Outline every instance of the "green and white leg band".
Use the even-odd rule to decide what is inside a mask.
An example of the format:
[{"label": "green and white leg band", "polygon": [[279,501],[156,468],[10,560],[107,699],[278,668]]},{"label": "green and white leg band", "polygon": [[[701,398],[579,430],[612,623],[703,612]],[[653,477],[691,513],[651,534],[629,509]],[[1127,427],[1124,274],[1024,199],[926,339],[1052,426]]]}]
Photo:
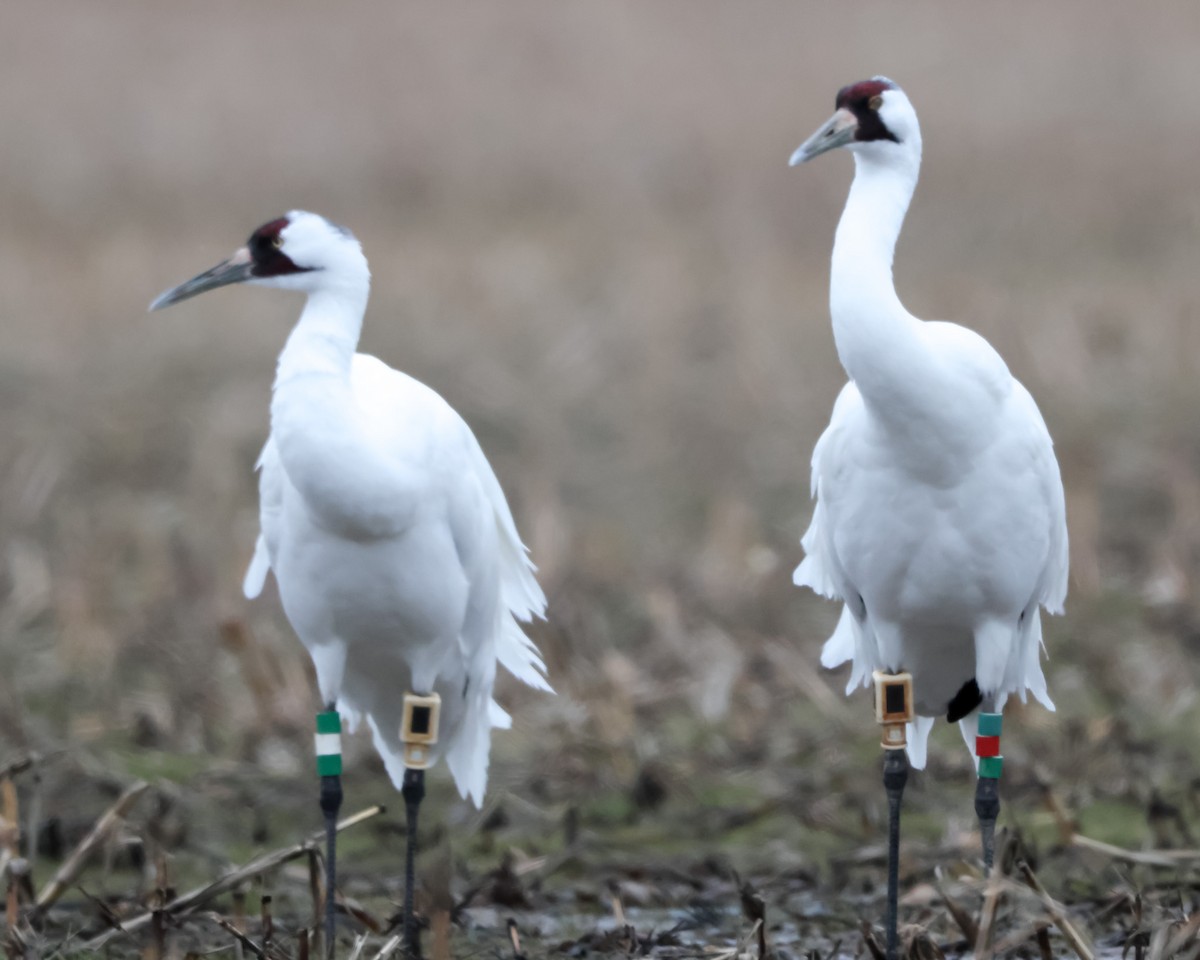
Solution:
[{"label": "green and white leg band", "polygon": [[317,759],[317,771],[319,776],[340,776],[342,771],[341,730],[340,714],[335,710],[320,712],[316,716],[315,750]]}]

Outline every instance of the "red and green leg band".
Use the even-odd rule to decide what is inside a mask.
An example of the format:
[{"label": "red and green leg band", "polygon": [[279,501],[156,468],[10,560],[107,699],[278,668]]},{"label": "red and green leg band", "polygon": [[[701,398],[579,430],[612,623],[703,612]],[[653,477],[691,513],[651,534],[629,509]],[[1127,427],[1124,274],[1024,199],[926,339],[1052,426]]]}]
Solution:
[{"label": "red and green leg band", "polygon": [[317,762],[317,771],[319,776],[339,776],[342,772],[341,737],[341,723],[339,713],[335,710],[321,712],[316,715],[316,728],[315,743]]},{"label": "red and green leg band", "polygon": [[1003,768],[1003,757],[1000,753],[1000,738],[1002,730],[1002,715],[997,713],[979,713],[975,751],[978,759],[978,775],[982,778],[999,779]]}]

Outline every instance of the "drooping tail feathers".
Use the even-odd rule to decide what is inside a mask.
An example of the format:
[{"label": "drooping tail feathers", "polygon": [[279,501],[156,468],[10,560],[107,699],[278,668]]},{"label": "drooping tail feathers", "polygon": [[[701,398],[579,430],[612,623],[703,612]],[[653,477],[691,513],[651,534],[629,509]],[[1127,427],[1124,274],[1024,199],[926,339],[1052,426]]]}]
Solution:
[{"label": "drooping tail feathers", "polygon": [[496,726],[493,708],[499,709],[489,695],[471,697],[458,734],[446,748],[445,760],[462,798],[471,800],[477,808],[482,807],[487,784],[492,726]]},{"label": "drooping tail feathers", "polygon": [[506,612],[502,612],[496,650],[497,658],[501,665],[515,677],[533,688],[553,693],[553,691],[545,676],[546,668],[541,654],[519,624]]},{"label": "drooping tail feathers", "polygon": [[545,678],[545,664],[537,648],[514,620],[524,622],[544,617],[546,598],[534,575],[536,570],[520,537],[513,516],[498,480],[476,440],[472,449],[477,473],[495,515],[500,553],[501,580],[500,584],[502,609],[496,637],[496,656],[500,663],[512,674],[534,688],[553,692]]},{"label": "drooping tail feathers", "polygon": [[267,574],[270,569],[270,561],[264,536],[260,533],[257,539],[254,553],[243,580],[243,594],[248,599],[254,599],[260,595],[265,584]]}]

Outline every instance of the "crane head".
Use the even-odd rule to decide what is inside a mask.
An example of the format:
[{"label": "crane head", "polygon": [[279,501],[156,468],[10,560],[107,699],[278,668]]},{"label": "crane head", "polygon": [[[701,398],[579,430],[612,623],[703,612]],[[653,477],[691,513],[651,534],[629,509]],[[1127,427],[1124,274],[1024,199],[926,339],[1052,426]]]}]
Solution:
[{"label": "crane head", "polygon": [[309,292],[340,280],[366,283],[369,279],[365,259],[357,240],[349,231],[316,214],[303,211],[292,211],[286,215],[270,221],[254,231],[245,245],[217,265],[189,280],[164,292],[151,303],[150,310],[157,310],[217,287],[243,282]]},{"label": "crane head", "polygon": [[837,93],[834,115],[794,152],[789,162],[793,166],[806,162],[823,153],[843,147],[859,153],[876,153],[884,157],[903,151],[920,150],[920,133],[915,112],[906,95],[894,82],[883,76],[876,76],[844,87]]}]

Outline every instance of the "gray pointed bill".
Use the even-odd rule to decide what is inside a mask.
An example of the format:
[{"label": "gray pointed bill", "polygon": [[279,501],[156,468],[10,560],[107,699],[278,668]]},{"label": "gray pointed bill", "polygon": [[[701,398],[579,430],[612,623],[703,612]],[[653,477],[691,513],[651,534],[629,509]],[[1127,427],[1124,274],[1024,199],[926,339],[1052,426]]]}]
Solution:
[{"label": "gray pointed bill", "polygon": [[846,145],[853,141],[857,130],[858,122],[853,113],[843,108],[836,111],[830,119],[824,124],[793,153],[788,166],[794,166],[808,161],[821,154]]},{"label": "gray pointed bill", "polygon": [[162,293],[148,306],[151,312],[171,305],[217,287],[251,280],[253,264],[248,248],[242,247],[230,257],[212,268],[181,284]]}]

